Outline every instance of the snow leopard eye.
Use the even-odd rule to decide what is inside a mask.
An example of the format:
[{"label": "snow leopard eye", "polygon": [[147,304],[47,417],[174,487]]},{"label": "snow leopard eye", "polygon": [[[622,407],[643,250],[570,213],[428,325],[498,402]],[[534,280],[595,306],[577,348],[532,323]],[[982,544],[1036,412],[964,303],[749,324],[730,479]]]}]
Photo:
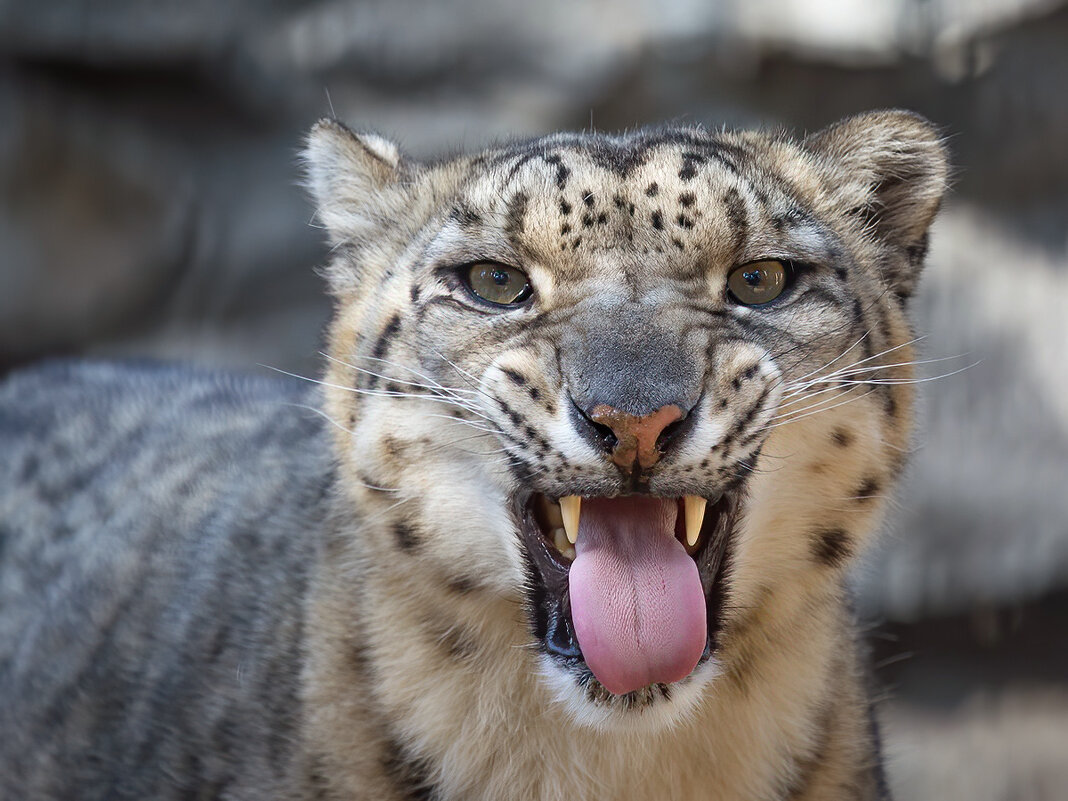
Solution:
[{"label": "snow leopard eye", "polygon": [[495,262],[480,262],[472,265],[466,271],[465,282],[472,293],[482,300],[501,306],[515,306],[521,304],[531,296],[533,290],[526,274],[515,268]]},{"label": "snow leopard eye", "polygon": [[734,301],[745,306],[762,306],[778,298],[787,287],[791,273],[788,263],[777,260],[759,260],[742,265],[731,271],[727,280],[729,294]]}]

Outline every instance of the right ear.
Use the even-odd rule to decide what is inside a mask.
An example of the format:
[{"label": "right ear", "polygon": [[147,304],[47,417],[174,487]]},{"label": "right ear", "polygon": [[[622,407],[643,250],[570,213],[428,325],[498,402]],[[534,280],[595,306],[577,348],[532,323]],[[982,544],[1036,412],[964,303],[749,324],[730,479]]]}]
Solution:
[{"label": "right ear", "polygon": [[347,242],[361,244],[392,219],[402,218],[406,202],[403,179],[410,170],[394,143],[375,134],[356,133],[335,120],[322,119],[311,129],[303,155],[306,164],[307,184],[316,202],[318,218],[327,229],[331,246]]}]

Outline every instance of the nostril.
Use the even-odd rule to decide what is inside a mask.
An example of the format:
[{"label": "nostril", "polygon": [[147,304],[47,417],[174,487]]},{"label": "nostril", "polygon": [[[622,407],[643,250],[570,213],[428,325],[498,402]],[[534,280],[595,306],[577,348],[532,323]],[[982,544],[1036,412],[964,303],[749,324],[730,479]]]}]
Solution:
[{"label": "nostril", "polygon": [[656,439],[656,448],[661,451],[666,451],[668,447],[680,434],[690,421],[688,416],[667,425]]},{"label": "nostril", "polygon": [[606,451],[610,453],[616,448],[619,443],[617,436],[610,426],[598,422],[593,419],[572,399],[573,409],[588,427],[591,438],[596,440]]},{"label": "nostril", "polygon": [[606,404],[597,404],[585,417],[597,425],[610,430],[617,444],[611,449],[612,459],[618,466],[629,471],[636,464],[643,468],[649,468],[658,461],[661,455],[659,444],[666,430],[686,417],[684,413],[676,404],[667,404],[645,414],[634,414]]},{"label": "nostril", "polygon": [[611,452],[618,446],[619,442],[614,432],[606,426],[595,423],[591,423],[599,435],[604,446],[607,451]]}]

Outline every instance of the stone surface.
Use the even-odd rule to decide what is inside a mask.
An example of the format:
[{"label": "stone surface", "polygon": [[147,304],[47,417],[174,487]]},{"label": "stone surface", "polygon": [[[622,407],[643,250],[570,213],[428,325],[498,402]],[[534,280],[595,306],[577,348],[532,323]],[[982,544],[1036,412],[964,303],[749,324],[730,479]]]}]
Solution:
[{"label": "stone surface", "polygon": [[[965,625],[959,638],[943,622],[1011,618],[1035,621],[1027,664],[1060,657],[1064,621],[1049,611],[1068,585],[1068,395],[1068,323],[1068,93],[1068,4],[1063,0],[721,0],[635,0],[504,4],[491,0],[318,0],[158,1],[0,0],[0,368],[57,353],[154,356],[249,368],[259,364],[315,375],[327,303],[314,270],[325,254],[302,191],[296,155],[304,132],[321,115],[394,136],[415,157],[561,128],[615,129],[664,120],[813,129],[858,110],[889,106],[913,107],[944,127],[956,163],[955,187],[935,231],[929,269],[913,308],[927,359],[923,389],[923,427],[905,488],[897,494],[886,537],[857,575],[861,611],[918,644],[908,673],[892,673],[902,700],[888,710],[900,798],[1059,799],[1064,789],[1065,685],[983,651],[987,628]],[[961,682],[975,665],[997,686]]]}]

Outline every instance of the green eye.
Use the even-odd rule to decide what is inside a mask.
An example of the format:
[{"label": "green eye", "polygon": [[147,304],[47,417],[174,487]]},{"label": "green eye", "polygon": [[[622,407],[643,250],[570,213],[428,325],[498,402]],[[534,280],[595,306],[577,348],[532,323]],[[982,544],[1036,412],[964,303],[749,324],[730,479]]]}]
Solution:
[{"label": "green eye", "polygon": [[526,300],[533,292],[527,275],[516,268],[494,262],[480,262],[470,266],[466,274],[467,283],[472,292],[481,299],[497,305],[516,305]]},{"label": "green eye", "polygon": [[776,260],[761,260],[742,265],[734,269],[728,276],[727,282],[729,293],[736,302],[748,306],[760,306],[775,300],[786,288],[789,275],[788,267],[784,262]]}]

